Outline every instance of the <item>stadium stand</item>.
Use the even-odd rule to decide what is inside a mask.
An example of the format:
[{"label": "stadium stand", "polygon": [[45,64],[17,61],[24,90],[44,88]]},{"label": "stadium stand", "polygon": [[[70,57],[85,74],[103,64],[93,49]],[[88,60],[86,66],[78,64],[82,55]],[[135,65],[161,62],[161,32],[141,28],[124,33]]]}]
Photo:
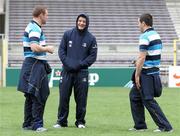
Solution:
[{"label": "stadium stand", "polygon": [[22,54],[21,39],[25,27],[32,17],[32,10],[34,5],[41,4],[47,5],[49,10],[49,19],[46,26],[43,28],[45,32],[47,39],[47,43],[56,47],[56,51],[53,55],[49,55],[49,61],[52,66],[56,67],[60,67],[60,62],[57,53],[57,51],[63,32],[71,27],[75,26],[75,22],[76,18],[79,13],[87,13],[90,17],[90,23],[89,30],[96,36],[99,48],[98,51],[98,57],[97,62],[92,66],[132,66],[131,62],[136,58],[138,50],[138,38],[140,33],[137,24],[137,19],[141,13],[151,13],[154,17],[154,27],[160,34],[165,47],[163,54],[163,65],[172,65],[172,47],[173,39],[179,38],[177,34],[170,15],[166,5],[166,1],[162,0],[150,0],[146,1],[142,0],[110,0],[112,1],[106,0],[40,0],[36,1],[32,0],[9,0],[9,58],[9,66],[21,66],[23,58]]},{"label": "stadium stand", "polygon": [[[166,0],[167,9],[168,9],[170,15],[175,28],[175,30],[178,36],[178,39],[180,39],[180,7],[179,9],[180,5],[180,1],[178,0]],[[177,56],[178,60],[177,63],[178,67],[180,64],[180,59],[179,61],[180,57],[180,51],[179,53],[180,47],[180,42],[177,42],[177,49],[178,47]]]},{"label": "stadium stand", "polygon": [[180,5],[180,1],[178,0],[166,0],[166,4],[170,15],[176,31],[178,35],[179,39],[180,37],[180,7],[179,9]]}]

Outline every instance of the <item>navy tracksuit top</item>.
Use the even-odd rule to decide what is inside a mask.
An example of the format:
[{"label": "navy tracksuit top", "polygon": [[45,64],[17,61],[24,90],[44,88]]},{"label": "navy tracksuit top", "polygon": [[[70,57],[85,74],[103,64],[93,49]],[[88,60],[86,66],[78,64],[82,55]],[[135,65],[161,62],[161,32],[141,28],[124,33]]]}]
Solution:
[{"label": "navy tracksuit top", "polygon": [[86,18],[87,25],[84,31],[82,32],[79,31],[77,27],[77,26],[74,28],[65,32],[61,41],[58,52],[59,57],[63,64],[63,68],[67,71],[70,72],[74,72],[78,71],[82,69],[86,69],[92,64],[95,62],[97,55],[97,47],[96,38],[88,31],[88,27],[89,21],[88,17],[86,15],[87,19]]}]

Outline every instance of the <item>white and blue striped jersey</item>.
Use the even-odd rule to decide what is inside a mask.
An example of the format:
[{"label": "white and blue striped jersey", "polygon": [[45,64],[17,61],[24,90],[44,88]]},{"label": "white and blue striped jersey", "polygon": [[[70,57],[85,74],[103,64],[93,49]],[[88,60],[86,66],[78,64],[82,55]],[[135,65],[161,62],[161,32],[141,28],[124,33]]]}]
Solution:
[{"label": "white and blue striped jersey", "polygon": [[[153,28],[148,28],[150,29],[147,29],[144,33],[140,35],[139,42],[139,48],[140,52],[147,52],[147,57],[146,55],[145,61],[143,67],[145,69],[154,68],[158,68],[160,67],[161,54],[162,48],[162,43],[161,39],[159,35]],[[152,72],[147,74],[152,74],[159,73],[159,68],[158,71],[157,70],[153,71],[150,71]]]},{"label": "white and blue striped jersey", "polygon": [[42,27],[38,25],[35,21],[31,21],[27,26],[25,29],[24,35],[23,38],[24,55],[26,57],[31,57],[41,60],[46,60],[46,52],[34,52],[32,51],[30,46],[32,43],[36,43],[40,46],[46,46],[45,37],[41,28]]}]

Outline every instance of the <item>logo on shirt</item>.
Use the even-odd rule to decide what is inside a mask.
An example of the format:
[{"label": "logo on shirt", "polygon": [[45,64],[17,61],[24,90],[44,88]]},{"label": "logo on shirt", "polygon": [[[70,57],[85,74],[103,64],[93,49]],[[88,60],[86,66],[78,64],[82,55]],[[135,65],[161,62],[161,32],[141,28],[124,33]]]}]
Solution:
[{"label": "logo on shirt", "polygon": [[86,45],[88,44],[84,43],[81,45],[86,48],[88,46]]},{"label": "logo on shirt", "polygon": [[72,47],[72,41],[69,41],[69,47]]}]

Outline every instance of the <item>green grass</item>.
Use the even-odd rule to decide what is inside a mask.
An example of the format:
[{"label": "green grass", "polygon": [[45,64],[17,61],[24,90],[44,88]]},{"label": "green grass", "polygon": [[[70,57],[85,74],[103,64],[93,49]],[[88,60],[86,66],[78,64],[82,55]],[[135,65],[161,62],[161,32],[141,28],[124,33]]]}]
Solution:
[{"label": "green grass", "polygon": [[51,93],[48,99],[45,111],[44,119],[45,127],[48,128],[48,131],[43,133],[37,133],[33,131],[22,131],[21,127],[23,120],[23,115],[24,97],[22,93],[16,91],[16,88],[12,87],[7,88],[0,88],[0,136],[36,136],[40,135],[45,136],[150,136],[154,135],[169,136],[179,136],[180,132],[180,89],[173,89],[165,88],[162,97],[158,98],[157,100],[161,106],[165,114],[174,127],[174,133],[159,133],[153,134],[153,129],[157,128],[151,118],[148,112],[146,112],[146,121],[149,129],[145,132],[129,132],[128,129],[133,126],[132,118],[130,112],[129,99],[128,97],[129,93],[129,89],[125,88],[111,87],[101,88],[103,87],[90,88],[89,91],[87,111],[86,117],[87,125],[87,129],[79,129],[75,128],[74,124],[75,120],[75,106],[73,94],[71,98],[69,119],[69,128],[55,129],[51,127],[56,121],[57,112],[59,95],[58,92],[58,88],[52,88]]}]

